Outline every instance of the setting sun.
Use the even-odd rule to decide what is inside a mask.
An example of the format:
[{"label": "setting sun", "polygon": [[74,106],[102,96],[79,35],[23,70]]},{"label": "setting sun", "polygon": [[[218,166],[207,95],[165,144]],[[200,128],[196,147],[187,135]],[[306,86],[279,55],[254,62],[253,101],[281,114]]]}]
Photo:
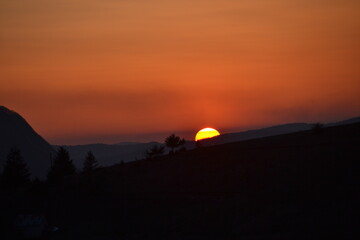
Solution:
[{"label": "setting sun", "polygon": [[195,137],[195,141],[199,141],[200,140],[214,137],[220,135],[220,134],[216,129],[210,128],[204,128],[197,132],[197,133]]}]

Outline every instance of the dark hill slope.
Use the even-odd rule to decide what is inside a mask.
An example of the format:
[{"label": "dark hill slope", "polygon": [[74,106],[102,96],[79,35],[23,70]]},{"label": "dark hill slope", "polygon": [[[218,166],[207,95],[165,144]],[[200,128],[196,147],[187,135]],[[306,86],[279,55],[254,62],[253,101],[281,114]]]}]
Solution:
[{"label": "dark hill slope", "polygon": [[265,137],[285,134],[297,132],[301,131],[310,130],[313,124],[305,123],[289,123],[291,124],[286,124],[268,127],[260,129],[250,130],[241,132],[231,133],[225,133],[213,138],[203,140],[202,143],[203,146],[210,146],[227,143],[260,138]]},{"label": "dark hill slope", "polygon": [[[214,145],[227,143],[259,138],[278,135],[286,134],[309,130],[313,127],[315,123],[288,123],[290,124],[285,124],[268,127],[260,129],[250,130],[241,132],[229,133],[222,134],[219,136],[202,141],[202,146],[210,146]],[[344,125],[358,123],[360,122],[360,117],[353,118],[342,121],[324,124],[324,126],[328,127],[333,126]]]},{"label": "dark hill slope", "polygon": [[17,113],[2,106],[0,106],[0,172],[1,172],[8,153],[12,147],[16,147],[20,149],[25,161],[26,161],[32,177],[36,177],[40,179],[45,179],[50,166],[50,159],[51,153],[54,157],[54,149],[39,135],[38,135],[26,121],[26,120]]},{"label": "dark hill slope", "polygon": [[[302,169],[308,171],[324,169],[316,174],[320,175],[333,166],[335,171],[348,160],[360,159],[360,124],[326,128],[322,134],[314,134],[309,131],[232,143],[197,149],[173,156],[166,156],[155,160],[134,162],[125,166],[127,167],[117,166],[106,169],[109,178],[113,174],[118,175],[118,171],[130,178],[130,182],[140,181],[144,189],[137,187],[133,191],[154,191],[149,188],[170,191],[170,186],[176,182],[184,191],[209,192],[224,191],[224,189],[236,191],[240,190],[238,181],[230,181],[225,184],[219,180],[224,180],[230,177],[242,178],[246,176],[257,182],[262,182],[265,178],[257,179],[255,175],[268,176],[276,175],[273,171],[287,170],[282,173],[291,177],[293,173],[304,175]],[[202,180],[204,178],[205,184],[201,186]],[[176,193],[181,189],[175,188]]]},{"label": "dark hill slope", "polygon": [[325,128],[321,134],[314,134],[310,131],[214,146],[186,152],[173,156],[167,156],[156,159],[140,161],[101,169],[92,180],[78,177],[69,181],[69,185],[54,197],[52,219],[64,229],[60,237],[69,237],[93,239],[100,235],[104,239],[270,239],[321,239],[333,237],[340,239],[356,239],[359,233],[359,194],[360,124]]}]

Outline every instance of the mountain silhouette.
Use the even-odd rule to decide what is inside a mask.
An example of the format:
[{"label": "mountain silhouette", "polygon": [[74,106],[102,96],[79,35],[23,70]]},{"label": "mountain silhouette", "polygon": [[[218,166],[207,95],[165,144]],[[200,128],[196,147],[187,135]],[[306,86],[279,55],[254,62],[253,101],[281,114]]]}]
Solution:
[{"label": "mountain silhouette", "polygon": [[24,118],[17,113],[2,106],[0,106],[0,133],[1,131],[0,140],[0,171],[2,171],[4,163],[6,162],[7,155],[11,148],[15,147],[19,148],[23,157],[26,162],[31,174],[31,178],[45,179],[51,164],[51,156],[54,156],[55,152],[51,145],[38,134],[34,130],[26,121]]},{"label": "mountain silhouette", "polygon": [[331,123],[326,124],[325,126],[333,126],[346,125],[360,122],[360,117],[355,117],[353,118],[352,118],[345,120],[337,122]]}]

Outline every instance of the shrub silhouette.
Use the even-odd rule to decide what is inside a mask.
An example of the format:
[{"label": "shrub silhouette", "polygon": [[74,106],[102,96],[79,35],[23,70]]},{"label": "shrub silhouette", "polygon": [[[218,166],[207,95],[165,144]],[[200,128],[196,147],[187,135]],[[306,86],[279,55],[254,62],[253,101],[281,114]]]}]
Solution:
[{"label": "shrub silhouette", "polygon": [[314,134],[318,134],[323,132],[324,126],[325,125],[321,123],[317,123],[312,126],[312,131]]},{"label": "shrub silhouette", "polygon": [[83,172],[86,173],[90,173],[94,171],[95,169],[99,167],[99,165],[95,157],[92,152],[93,151],[88,151],[83,164]]},{"label": "shrub silhouette", "polygon": [[175,149],[185,144],[185,139],[181,139],[180,137],[175,135],[176,134],[173,134],[171,135],[165,139],[165,145],[171,149],[171,152],[170,150],[169,154],[173,154]]},{"label": "shrub silhouette", "polygon": [[54,160],[54,162],[48,174],[48,181],[51,182],[57,182],[61,181],[64,177],[70,175],[75,174],[76,170],[74,165],[67,150],[63,147],[60,147]]},{"label": "shrub silhouette", "polygon": [[146,151],[146,156],[147,158],[151,158],[163,155],[164,153],[164,146],[156,145],[149,149],[151,150]]},{"label": "shrub silhouette", "polygon": [[3,183],[6,189],[10,190],[14,190],[20,187],[22,187],[26,185],[30,180],[30,174],[26,163],[23,158],[21,154],[21,151],[17,148],[12,148],[8,154],[7,156],[7,160],[4,165],[4,168],[2,176]]}]

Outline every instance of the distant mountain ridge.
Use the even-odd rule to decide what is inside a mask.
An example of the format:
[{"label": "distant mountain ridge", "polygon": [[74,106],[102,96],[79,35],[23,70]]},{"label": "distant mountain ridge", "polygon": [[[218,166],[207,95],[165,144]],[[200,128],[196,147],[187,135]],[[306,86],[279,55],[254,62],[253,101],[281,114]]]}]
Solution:
[{"label": "distant mountain ridge", "polygon": [[120,142],[113,145],[127,146],[131,145],[144,144],[144,142]]},{"label": "distant mountain ridge", "polygon": [[51,145],[38,134],[33,129],[26,121],[26,120],[17,113],[3,106],[0,106],[0,171],[2,171],[3,166],[6,161],[7,155],[11,148],[15,147],[20,149],[23,157],[27,164],[32,178],[45,179],[51,164],[51,156],[54,156],[55,152]]},{"label": "distant mountain ridge", "polygon": [[[85,156],[88,151],[92,151],[101,166],[109,166],[123,162],[128,162],[137,160],[142,159],[146,157],[145,153],[149,149],[155,145],[163,145],[157,142],[141,143],[132,142],[130,143],[106,144],[90,144],[84,145],[62,146],[68,150],[73,161],[75,165],[78,169],[81,169]],[[54,145],[55,150],[61,146]]]},{"label": "distant mountain ridge", "polygon": [[277,125],[275,126],[264,128],[254,130],[250,130],[241,132],[223,134],[219,136],[209,139],[205,139],[201,142],[203,146],[208,146],[233,142],[264,137],[285,134],[300,131],[310,130],[313,124],[301,123],[291,123],[289,124]]},{"label": "distant mountain ridge", "polygon": [[344,125],[356,123],[360,122],[360,117],[355,117],[353,118],[352,118],[345,120],[337,122],[325,124],[325,126],[335,126]]},{"label": "distant mountain ridge", "polygon": [[[284,134],[292,133],[296,132],[309,130],[313,127],[315,123],[291,123],[287,124],[277,125],[273,126],[259,129],[251,130],[240,132],[223,134],[219,136],[209,139],[204,139],[202,142],[202,146],[210,146],[214,145],[240,141],[265,137]],[[349,124],[356,123],[360,122],[360,117],[356,117],[346,120],[337,122],[324,124],[324,127],[336,126]]]}]

